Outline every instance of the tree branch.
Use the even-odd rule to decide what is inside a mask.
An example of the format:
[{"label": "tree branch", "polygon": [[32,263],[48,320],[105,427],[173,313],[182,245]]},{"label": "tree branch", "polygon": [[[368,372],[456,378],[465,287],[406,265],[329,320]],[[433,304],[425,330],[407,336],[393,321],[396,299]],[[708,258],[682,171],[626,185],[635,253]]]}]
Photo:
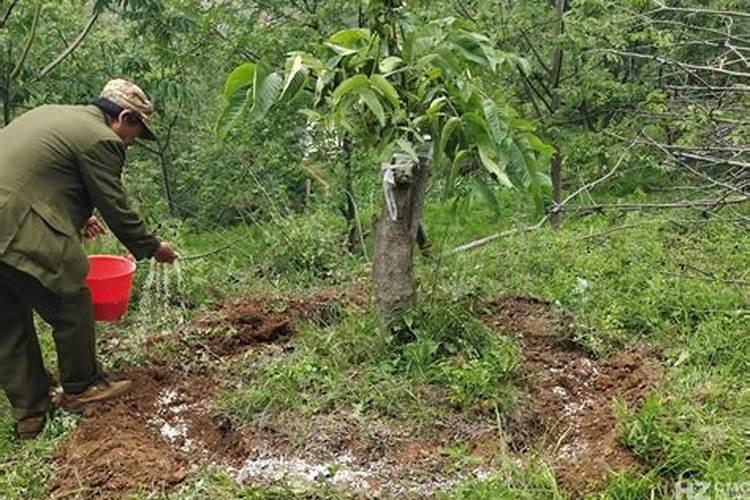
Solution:
[{"label": "tree branch", "polygon": [[750,13],[746,12],[705,9],[695,8],[673,7],[667,6],[660,1],[656,0],[655,1],[659,8],[648,13],[650,14],[667,11],[668,12],[682,12],[696,14],[703,14],[724,16],[746,18],[750,18]]},{"label": "tree branch", "polygon": [[[687,63],[664,58],[659,56],[643,54],[634,52],[622,51],[614,49],[605,49],[605,51],[623,56],[653,60],[659,63],[673,65],[685,69],[685,68],[698,71],[706,71],[748,79],[750,79],[750,73],[729,70],[722,68],[711,66],[696,65]],[[710,84],[706,86],[710,89]]]},{"label": "tree branch", "polygon": [[727,197],[717,200],[708,200],[708,199],[667,203],[625,204],[607,204],[565,207],[561,205],[560,210],[567,212],[591,212],[608,210],[635,211],[690,208],[712,208],[730,205],[736,205],[750,202],[750,196],[738,196],[736,197]]},{"label": "tree branch", "polygon": [[39,19],[42,7],[42,2],[38,0],[36,6],[28,39],[23,51],[16,65],[10,74],[9,79],[14,80],[20,73],[27,58],[35,39]]},{"label": "tree branch", "polygon": [[99,16],[99,12],[95,12],[90,18],[83,30],[75,40],[61,53],[51,62],[45,67],[41,71],[38,76],[38,80],[45,77],[77,49],[91,31]]},{"label": "tree branch", "polygon": [[750,162],[745,162],[727,159],[719,158],[712,157],[677,151],[671,152],[671,154],[685,158],[706,162],[718,164],[725,164],[740,167],[744,169],[750,169]]},{"label": "tree branch", "polygon": [[9,5],[7,10],[3,16],[2,20],[0,20],[0,28],[3,28],[6,24],[9,19],[12,12],[14,8],[18,3],[18,0],[15,0]]},{"label": "tree branch", "polygon": [[620,167],[623,161],[627,158],[627,154],[634,145],[632,141],[631,143],[619,158],[617,162],[609,172],[603,176],[583,186],[567,197],[560,204],[556,206],[536,223],[531,226],[504,231],[496,234],[473,241],[455,248],[448,252],[449,255],[475,249],[495,240],[516,234],[535,231],[539,229],[551,218],[555,215],[562,212],[566,204],[583,192],[591,189],[611,178]]}]

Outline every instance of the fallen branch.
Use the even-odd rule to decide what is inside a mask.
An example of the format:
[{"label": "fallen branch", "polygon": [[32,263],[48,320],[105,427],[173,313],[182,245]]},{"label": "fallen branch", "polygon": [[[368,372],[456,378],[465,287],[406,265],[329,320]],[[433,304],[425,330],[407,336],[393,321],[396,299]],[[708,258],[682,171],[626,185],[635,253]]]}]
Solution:
[{"label": "fallen branch", "polygon": [[724,16],[733,17],[750,18],[750,13],[746,12],[723,10],[706,9],[696,8],[675,7],[667,6],[663,2],[655,0],[655,2],[659,7],[659,8],[647,14],[653,14],[661,11],[674,12],[680,12],[694,14],[702,14]]},{"label": "fallen branch", "polygon": [[560,207],[560,210],[567,212],[591,212],[611,210],[630,211],[640,211],[670,209],[693,208],[707,208],[741,204],[750,202],[750,196],[740,196],[736,197],[730,197],[720,200],[701,200],[677,202],[672,203],[620,204],[603,204],[582,206]]},{"label": "fallen branch", "polygon": [[449,255],[478,248],[498,239],[516,234],[535,231],[542,227],[547,221],[555,215],[561,213],[565,205],[580,194],[593,188],[611,178],[619,168],[626,157],[629,151],[635,143],[631,143],[620,157],[617,162],[609,172],[603,176],[581,187],[566,198],[559,204],[555,206],[543,217],[538,222],[531,226],[509,230],[505,231],[473,241],[455,248],[448,252]]}]

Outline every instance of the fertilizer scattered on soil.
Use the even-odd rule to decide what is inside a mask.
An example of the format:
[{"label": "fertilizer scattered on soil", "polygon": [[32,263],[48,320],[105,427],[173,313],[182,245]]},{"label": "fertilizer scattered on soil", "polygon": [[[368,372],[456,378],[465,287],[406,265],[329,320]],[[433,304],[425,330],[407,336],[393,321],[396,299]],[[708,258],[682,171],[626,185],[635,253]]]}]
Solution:
[{"label": "fertilizer scattered on soil", "polygon": [[127,375],[134,381],[134,389],[127,395],[113,402],[103,403],[88,409],[81,423],[55,458],[58,468],[51,494],[55,498],[69,497],[121,498],[141,486],[151,491],[164,491],[179,483],[201,464],[217,460],[230,464],[245,455],[242,438],[230,428],[222,428],[221,414],[211,406],[215,391],[213,382],[208,377],[192,376],[188,378],[182,374],[163,367],[138,368]]},{"label": "fertilizer scattered on soil", "polygon": [[[345,461],[346,456],[339,457],[329,463],[314,463],[301,459],[272,456],[248,460],[236,475],[237,481],[244,483],[278,484],[282,482],[288,484],[297,484],[324,483],[345,488],[351,492],[368,497],[379,497],[386,494],[390,497],[431,495],[435,493],[452,489],[462,481],[472,478],[485,477],[488,473],[481,469],[477,469],[470,474],[455,474],[450,478],[440,478],[424,479],[404,477],[404,471],[384,461],[373,462],[364,467],[353,466]],[[386,480],[391,477],[391,481]]]},{"label": "fertilizer scattered on soil", "polygon": [[[656,354],[647,347],[632,348],[605,359],[595,359],[572,342],[553,333],[568,328],[572,321],[538,300],[520,297],[500,297],[486,306],[485,322],[519,339],[524,355],[529,397],[503,422],[497,422],[494,415],[467,416],[447,411],[433,428],[419,429],[407,422],[370,422],[348,414],[318,414],[309,420],[270,414],[240,430],[215,406],[216,386],[212,378],[214,368],[192,369],[189,362],[173,368],[154,358],[152,367],[136,369],[124,375],[134,380],[134,391],[121,399],[89,409],[80,424],[56,455],[56,475],[51,493],[53,497],[121,498],[140,488],[153,492],[167,491],[210,463],[225,468],[240,482],[255,484],[323,483],[341,487],[362,498],[385,497],[425,498],[451,489],[465,479],[490,477],[511,460],[522,466],[524,452],[541,444],[562,486],[576,495],[597,489],[608,471],[638,468],[636,457],[618,443],[618,432],[611,402],[617,397],[636,408],[663,373]],[[288,299],[250,297],[215,309],[211,314],[196,321],[194,335],[206,334],[194,346],[183,342],[184,356],[194,357],[206,348],[218,357],[277,355],[286,351],[282,344],[293,338],[297,321],[336,321],[338,296]],[[458,467],[450,451],[459,446],[470,452],[471,460]],[[434,398],[442,399],[437,387]],[[267,348],[248,350],[253,345]]]},{"label": "fertilizer scattered on soil", "polygon": [[615,399],[623,400],[629,408],[638,408],[664,373],[657,352],[646,346],[636,346],[604,359],[596,359],[577,345],[553,332],[571,327],[571,320],[556,312],[546,303],[531,298],[506,296],[497,299],[488,305],[485,320],[519,339],[525,359],[529,399],[521,410],[515,412],[508,423],[511,448],[523,452],[541,439],[545,443],[559,481],[572,491],[581,492],[594,489],[604,481],[608,470],[631,470],[640,467],[637,458],[619,443],[619,430],[612,406]]},{"label": "fertilizer scattered on soil", "polygon": [[130,340],[139,343],[149,334],[153,332],[155,325],[168,325],[172,328],[183,323],[188,319],[185,287],[179,259],[172,264],[162,264],[152,260],[149,265],[148,273],[145,282],[140,291],[140,298],[135,321],[134,334],[130,336]]}]

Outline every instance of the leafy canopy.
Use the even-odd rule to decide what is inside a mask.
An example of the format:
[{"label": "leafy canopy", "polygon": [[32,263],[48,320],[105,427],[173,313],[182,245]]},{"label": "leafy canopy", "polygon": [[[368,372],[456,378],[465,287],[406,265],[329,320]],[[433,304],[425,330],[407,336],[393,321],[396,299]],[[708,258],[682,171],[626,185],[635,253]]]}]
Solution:
[{"label": "leafy canopy", "polygon": [[[491,178],[505,187],[530,190],[541,210],[543,185],[549,181],[542,171],[554,151],[534,134],[534,123],[518,118],[509,105],[495,101],[493,85],[500,72],[528,66],[525,60],[515,55],[495,49],[488,38],[474,31],[466,21],[452,17],[423,22],[408,14],[398,17],[398,36],[386,38],[366,28],[352,28],[338,31],[325,40],[315,53],[294,52],[289,55],[284,71],[272,71],[266,63],[246,63],[235,69],[227,79],[224,93],[225,107],[218,125],[218,132],[223,138],[242,118],[259,119],[277,102],[291,100],[305,89],[313,96],[311,108],[302,110],[309,118],[375,149],[383,161],[399,149],[414,156],[417,146],[431,142],[431,162],[434,171],[446,179],[445,195],[450,195],[461,172],[473,164],[481,165]],[[483,189],[488,196],[493,196],[491,189]]]}]

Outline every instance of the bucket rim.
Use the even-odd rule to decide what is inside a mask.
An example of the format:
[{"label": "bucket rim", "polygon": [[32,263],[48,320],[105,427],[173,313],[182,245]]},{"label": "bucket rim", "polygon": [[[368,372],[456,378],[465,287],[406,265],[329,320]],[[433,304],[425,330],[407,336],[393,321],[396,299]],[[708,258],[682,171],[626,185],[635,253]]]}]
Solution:
[{"label": "bucket rim", "polygon": [[137,266],[134,260],[123,256],[107,254],[99,254],[95,255],[89,255],[88,258],[89,262],[98,261],[113,261],[124,262],[129,264],[128,270],[102,278],[87,277],[87,281],[102,281],[120,278],[131,275],[135,272]]}]

